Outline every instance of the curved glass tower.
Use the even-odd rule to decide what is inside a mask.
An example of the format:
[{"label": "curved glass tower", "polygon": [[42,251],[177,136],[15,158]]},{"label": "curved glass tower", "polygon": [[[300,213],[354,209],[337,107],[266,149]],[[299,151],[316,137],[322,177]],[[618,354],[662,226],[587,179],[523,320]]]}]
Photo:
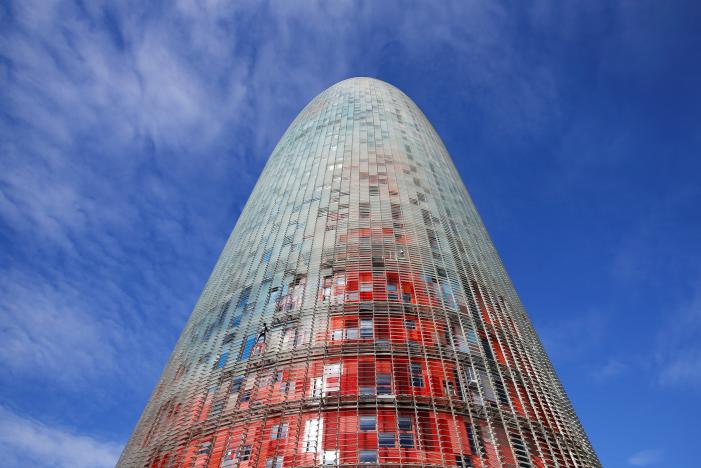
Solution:
[{"label": "curved glass tower", "polygon": [[276,147],[232,233],[119,462],[120,467],[280,467],[381,465],[483,467],[598,467],[599,462],[546,355],[473,204],[441,140],[417,106],[397,88],[372,78],[355,78],[338,83],[317,96],[295,119]]}]

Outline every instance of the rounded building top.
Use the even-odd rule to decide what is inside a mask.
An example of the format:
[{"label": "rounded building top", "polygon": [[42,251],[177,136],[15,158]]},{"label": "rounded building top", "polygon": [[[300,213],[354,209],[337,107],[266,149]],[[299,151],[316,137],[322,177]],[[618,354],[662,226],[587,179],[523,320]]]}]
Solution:
[{"label": "rounded building top", "polygon": [[377,78],[365,76],[358,76],[344,79],[334,84],[327,89],[335,88],[336,87],[352,85],[356,84],[361,85],[371,82],[382,86],[401,91],[395,86],[385,81],[381,80]]}]

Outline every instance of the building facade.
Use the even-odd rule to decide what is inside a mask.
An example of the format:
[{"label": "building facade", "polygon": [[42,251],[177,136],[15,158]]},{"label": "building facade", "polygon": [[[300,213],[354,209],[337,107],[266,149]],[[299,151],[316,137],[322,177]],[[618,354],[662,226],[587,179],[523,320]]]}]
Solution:
[{"label": "building facade", "polygon": [[338,83],[317,96],[292,123],[273,152],[222,253],[118,464],[122,467],[281,467],[378,465],[478,467],[598,467],[599,462],[525,312],[475,208],[441,140],[417,106],[397,88],[372,78],[355,78]]}]

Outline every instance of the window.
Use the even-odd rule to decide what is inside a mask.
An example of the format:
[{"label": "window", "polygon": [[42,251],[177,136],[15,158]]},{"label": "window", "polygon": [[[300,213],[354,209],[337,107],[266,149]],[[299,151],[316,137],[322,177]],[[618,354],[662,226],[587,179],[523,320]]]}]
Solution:
[{"label": "window", "polygon": [[376,428],[376,416],[359,416],[359,423],[360,431],[374,431]]},{"label": "window", "polygon": [[412,430],[412,418],[407,416],[399,416],[397,420],[397,425],[399,432],[399,446],[402,448],[414,448],[414,436]]},{"label": "window", "polygon": [[271,428],[271,440],[284,439],[287,437],[288,429],[288,423],[277,425],[273,425]]},{"label": "window", "polygon": [[332,282],[333,276],[329,275],[324,277],[322,281],[322,301],[327,301],[331,297],[332,289]]},{"label": "window", "polygon": [[222,344],[226,344],[229,343],[235,339],[236,333],[234,332],[235,333],[230,333],[225,336],[222,341]]},{"label": "window", "polygon": [[480,454],[481,439],[480,441],[479,427],[473,425],[467,422],[466,421],[465,427],[466,425],[466,430],[469,443],[472,454]]},{"label": "window", "polygon": [[251,290],[251,286],[247,287],[242,291],[238,301],[237,308],[239,310],[243,310],[247,304],[250,296]]},{"label": "window", "polygon": [[401,448],[413,448],[414,446],[414,442],[413,433],[400,433],[399,436],[399,443]]},{"label": "window", "polygon": [[411,386],[416,387],[423,387],[424,383],[422,369],[421,364],[412,363],[410,366],[411,382]]},{"label": "window", "polygon": [[280,392],[284,394],[290,393],[294,393],[296,386],[294,381],[286,381],[281,383],[280,388]]},{"label": "window", "polygon": [[475,371],[472,367],[467,367],[465,373],[466,379],[469,385],[473,383],[477,385],[478,381]]},{"label": "window", "polygon": [[335,364],[328,364],[324,366],[324,371],[323,392],[324,396],[331,394],[337,394],[340,390],[341,363]]},{"label": "window", "polygon": [[267,262],[269,261],[271,257],[272,251],[273,250],[269,249],[263,252],[262,260],[263,262]]},{"label": "window", "polygon": [[242,461],[246,461],[250,459],[252,450],[252,446],[250,445],[243,445],[239,447],[237,456],[238,460]]},{"label": "window", "polygon": [[360,338],[363,339],[373,338],[373,321],[370,319],[360,319]]},{"label": "window", "polygon": [[377,451],[375,450],[360,450],[359,453],[359,462],[362,463],[376,463],[377,461]]},{"label": "window", "polygon": [[214,403],[210,412],[210,415],[214,415],[220,413],[223,409],[225,405],[226,401],[227,400],[219,400]]},{"label": "window", "polygon": [[392,393],[391,384],[391,375],[388,373],[379,373],[376,375],[377,391],[377,395],[388,395]]},{"label": "window", "polygon": [[247,390],[243,392],[240,398],[241,403],[242,402],[246,402],[250,400],[251,393],[250,390]]},{"label": "window", "polygon": [[254,335],[250,335],[246,340],[243,347],[240,360],[244,360],[248,359],[254,346],[256,341],[256,336]]},{"label": "window", "polygon": [[416,324],[414,320],[405,320],[404,323],[404,328],[408,330],[412,330],[416,329]]},{"label": "window", "polygon": [[326,465],[336,465],[338,461],[338,451],[334,450],[326,450],[328,451],[324,451],[323,458],[323,464]]},{"label": "window", "polygon": [[322,395],[323,379],[320,377],[315,377],[310,379],[310,383],[311,395],[314,398],[320,398]]},{"label": "window", "polygon": [[395,434],[391,432],[380,432],[378,435],[378,446],[382,448],[382,447],[387,448],[395,448]]},{"label": "window", "polygon": [[370,214],[370,204],[366,202],[361,202],[359,205],[359,216],[361,219],[365,218],[369,218]]},{"label": "window", "polygon": [[220,369],[224,367],[225,364],[229,353],[227,352],[223,352],[225,353],[222,353],[216,365],[216,368]]},{"label": "window", "polygon": [[303,445],[305,452],[315,452],[320,449],[323,435],[323,419],[311,419],[306,421],[304,430]]},{"label": "window", "polygon": [[469,455],[461,454],[457,454],[455,455],[456,461],[456,466],[462,468],[472,468],[473,466],[471,459]]},{"label": "window", "polygon": [[283,468],[283,457],[279,456],[275,457],[266,459],[266,468]]},{"label": "window", "polygon": [[450,285],[444,282],[442,284],[441,282],[441,287],[444,301],[446,302],[449,307],[454,307],[455,305],[454,295],[453,293]]},{"label": "window", "polygon": [[398,429],[401,431],[411,431],[412,429],[412,418],[410,417],[409,417],[402,416],[398,417]]},{"label": "window", "polygon": [[211,447],[212,443],[213,442],[209,441],[208,442],[204,442],[200,444],[199,449],[198,447],[197,455],[209,454]]},{"label": "window", "polygon": [[241,387],[243,380],[243,376],[237,376],[232,379],[232,385],[230,389],[230,393],[238,393]]},{"label": "window", "polygon": [[388,283],[387,286],[387,294],[389,299],[394,299],[395,301],[398,297],[397,292],[397,286],[396,284]]}]

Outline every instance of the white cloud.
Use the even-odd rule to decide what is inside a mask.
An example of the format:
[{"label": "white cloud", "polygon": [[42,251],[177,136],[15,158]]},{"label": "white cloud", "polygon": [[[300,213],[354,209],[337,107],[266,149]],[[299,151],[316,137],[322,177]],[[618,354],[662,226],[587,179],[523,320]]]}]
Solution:
[{"label": "white cloud", "polygon": [[[232,52],[234,40],[189,46],[181,30],[204,28],[196,19],[170,12],[152,24],[141,6],[121,11],[107,3],[89,2],[84,10],[69,2],[24,2],[13,5],[14,26],[4,31],[0,47],[8,73],[3,74],[3,108],[13,119],[1,121],[2,157],[0,161],[0,222],[10,239],[11,263],[2,263],[0,350],[1,365],[16,377],[41,379],[78,388],[87,383],[107,385],[121,377],[125,383],[144,381],[144,374],[157,372],[164,360],[164,337],[150,330],[171,331],[189,312],[176,285],[196,281],[197,273],[180,266],[182,245],[191,245],[194,256],[208,248],[213,228],[207,202],[187,193],[198,190],[235,169],[240,178],[251,177],[239,150],[222,156],[222,149],[252,111],[244,101],[247,66],[242,62],[223,70],[210,62]],[[108,12],[112,28],[106,26]]]},{"label": "white cloud", "polygon": [[2,452],[2,465],[8,468],[32,466],[49,466],[59,468],[91,468],[114,467],[122,448],[119,444],[100,441],[87,435],[78,434],[71,430],[65,428],[51,426],[16,414],[7,408],[0,406],[0,452]]},{"label": "white cloud", "polygon": [[3,300],[0,306],[5,323],[0,332],[0,357],[6,366],[15,371],[24,372],[30,370],[37,374],[47,373],[67,380],[82,379],[98,370],[104,365],[111,365],[115,357],[114,347],[100,322],[100,317],[87,313],[76,298],[76,291],[66,284],[59,290],[41,282],[37,277],[21,277],[5,272],[6,281],[0,288]]},{"label": "white cloud", "polygon": [[68,275],[64,276],[59,284],[55,284],[41,275],[13,270],[3,272],[3,280],[0,284],[0,314],[4,323],[0,330],[0,359],[5,370],[2,380],[8,384],[15,378],[55,385],[78,392],[90,387],[93,401],[99,401],[102,392],[117,382],[126,389],[139,387],[160,368],[165,355],[163,337],[152,333],[144,324],[147,318],[128,310],[130,304],[123,291],[109,291],[110,285],[103,282],[101,291],[95,292],[92,281],[87,278],[76,281]]},{"label": "white cloud", "polygon": [[637,452],[628,458],[628,464],[634,466],[649,466],[654,464],[660,460],[662,452],[658,449],[648,449]]},{"label": "white cloud", "polygon": [[[2,265],[0,355],[7,380],[39,378],[80,394],[88,388],[92,396],[114,385],[151,385],[189,311],[193,292],[201,287],[207,271],[195,271],[194,261],[214,256],[232,222],[232,210],[224,206],[248,195],[235,192],[252,183],[262,161],[301,106],[327,86],[346,77],[376,49],[393,40],[405,45],[403,60],[411,61],[437,46],[469,69],[467,87],[490,120],[508,132],[547,127],[547,122],[532,118],[555,108],[556,91],[545,68],[521,77],[519,59],[504,41],[502,25],[506,13],[498,6],[474,6],[466,10],[442,5],[431,11],[428,4],[418,6],[367,36],[362,29],[387,16],[381,3],[308,2],[304,4],[179,0],[174,7],[156,11],[148,2],[45,2],[26,0],[12,4],[12,24],[1,34],[0,53],[5,58],[2,76],[3,109],[10,118],[0,121],[0,223],[8,239],[12,268]],[[528,119],[513,123],[515,107],[527,110]]]}]

